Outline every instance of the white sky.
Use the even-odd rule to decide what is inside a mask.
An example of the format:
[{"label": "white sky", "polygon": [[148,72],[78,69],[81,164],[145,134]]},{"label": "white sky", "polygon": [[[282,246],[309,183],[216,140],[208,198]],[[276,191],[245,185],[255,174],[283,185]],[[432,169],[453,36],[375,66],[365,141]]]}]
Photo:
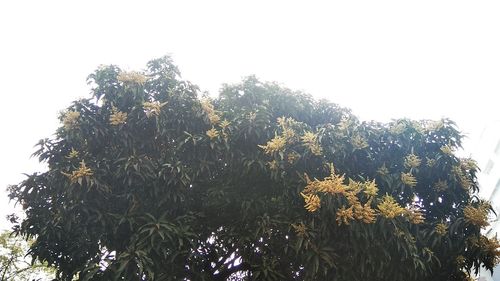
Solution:
[{"label": "white sky", "polygon": [[[21,173],[39,170],[35,160],[29,158],[35,143],[41,138],[51,136],[57,126],[56,114],[76,98],[87,96],[89,90],[84,79],[100,64],[117,64],[127,69],[142,69],[148,60],[170,53],[183,73],[182,77],[215,94],[222,83],[238,82],[243,76],[255,74],[264,80],[278,81],[293,89],[301,89],[317,97],[324,97],[350,108],[363,119],[388,120],[401,117],[420,118],[451,117],[470,136],[472,144],[487,121],[500,118],[495,114],[500,87],[500,1],[403,1],[269,1],[87,1],[17,1],[0,1],[0,91],[2,100],[0,114],[0,156],[0,190],[23,179]],[[0,193],[0,228],[6,226],[3,217],[10,212],[5,193]],[[472,151],[474,146],[468,145],[467,150]]]}]

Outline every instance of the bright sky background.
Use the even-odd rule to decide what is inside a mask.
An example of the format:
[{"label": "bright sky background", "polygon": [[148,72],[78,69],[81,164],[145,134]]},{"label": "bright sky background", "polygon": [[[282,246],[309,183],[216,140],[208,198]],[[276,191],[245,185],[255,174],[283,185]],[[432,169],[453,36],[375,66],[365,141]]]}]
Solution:
[{"label": "bright sky background", "polygon": [[[450,117],[471,137],[465,151],[473,151],[473,145],[485,123],[498,118],[500,83],[500,1],[421,0],[417,1],[289,1],[125,1],[16,1],[0,1],[0,130],[2,134],[0,141],[0,190],[23,179],[22,173],[40,170],[35,160],[29,158],[35,144],[40,138],[50,137],[57,127],[57,113],[78,97],[87,97],[89,90],[84,79],[100,64],[116,64],[128,70],[143,68],[148,60],[170,53],[186,78],[215,95],[222,83],[238,82],[245,75],[255,74],[264,80],[278,81],[291,88],[303,90],[317,97],[327,98],[351,109],[364,120],[372,119],[386,121],[392,118],[407,117],[420,119]],[[0,228],[7,226],[3,217],[12,210],[5,193],[0,192]]]}]

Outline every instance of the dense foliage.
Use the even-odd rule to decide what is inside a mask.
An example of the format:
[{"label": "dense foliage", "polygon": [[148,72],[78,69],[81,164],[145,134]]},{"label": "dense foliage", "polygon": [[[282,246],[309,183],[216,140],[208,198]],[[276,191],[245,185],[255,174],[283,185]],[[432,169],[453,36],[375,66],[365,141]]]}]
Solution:
[{"label": "dense foliage", "polygon": [[195,85],[181,79],[177,67],[166,57],[149,62],[144,72],[126,72],[115,66],[101,67],[88,77],[93,97],[76,101],[61,114],[61,125],[54,138],[41,140],[36,155],[49,166],[47,172],[31,175],[23,182],[10,188],[10,196],[22,204],[27,217],[18,223],[15,231],[36,239],[30,250],[31,256],[57,267],[59,280],[236,280],[464,280],[483,263],[490,270],[498,261],[498,241],[481,236],[480,230],[488,224],[489,204],[477,198],[476,166],[473,160],[456,158],[454,151],[460,147],[461,135],[450,120],[428,121],[397,120],[389,123],[361,122],[347,110],[324,100],[318,101],[303,93],[292,91],[274,83],[263,83],[252,76],[235,85],[224,85],[217,99],[202,96]]}]

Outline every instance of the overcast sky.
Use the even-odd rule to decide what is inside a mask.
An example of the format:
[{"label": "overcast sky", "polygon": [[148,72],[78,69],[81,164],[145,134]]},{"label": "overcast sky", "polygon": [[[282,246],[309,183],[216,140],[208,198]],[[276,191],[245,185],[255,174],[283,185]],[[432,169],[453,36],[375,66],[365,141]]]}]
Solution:
[{"label": "overcast sky", "polygon": [[[0,1],[0,91],[1,95],[0,128],[2,135],[0,139],[0,190],[23,179],[22,173],[41,169],[30,157],[35,143],[41,138],[51,136],[57,126],[57,113],[77,97],[87,97],[89,90],[84,79],[100,64],[117,64],[128,70],[143,68],[148,60],[170,53],[186,78],[215,95],[222,83],[238,82],[243,76],[254,74],[264,80],[278,81],[293,89],[303,90],[317,97],[327,98],[349,108],[364,120],[373,119],[383,121],[404,117],[420,119],[447,117],[453,118],[471,139],[466,148],[469,154],[474,148],[473,143],[486,123],[498,118],[500,78],[500,1],[403,1],[254,1],[104,1]],[[0,192],[0,228],[6,226],[3,217],[11,211],[5,193]]]}]

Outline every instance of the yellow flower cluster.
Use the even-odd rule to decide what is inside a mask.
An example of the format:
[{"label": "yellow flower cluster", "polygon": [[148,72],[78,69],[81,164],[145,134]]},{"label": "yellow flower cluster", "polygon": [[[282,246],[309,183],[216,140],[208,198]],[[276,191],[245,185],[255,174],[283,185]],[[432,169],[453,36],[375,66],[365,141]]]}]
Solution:
[{"label": "yellow flower cluster", "polygon": [[314,194],[309,194],[301,193],[301,194],[305,201],[305,206],[306,210],[310,212],[314,212],[318,210],[320,208],[321,202],[321,201],[318,195]]},{"label": "yellow flower cluster", "polygon": [[214,128],[209,129],[211,130],[206,131],[206,134],[211,140],[218,137],[219,135],[219,131]]},{"label": "yellow flower cluster", "polygon": [[434,189],[438,192],[444,191],[444,190],[448,189],[448,184],[446,180],[442,181],[444,180],[438,180],[434,185]]},{"label": "yellow flower cluster", "polygon": [[290,117],[287,118],[283,117],[278,117],[277,122],[282,129],[282,136],[286,139],[287,143],[291,144],[295,143],[298,139],[298,138],[294,129],[292,127],[300,123]]},{"label": "yellow flower cluster", "polygon": [[228,130],[229,125],[232,123],[225,119],[219,123],[219,125],[221,129],[222,135],[224,139],[225,140],[227,141],[229,137]]},{"label": "yellow flower cluster", "polygon": [[405,157],[405,159],[404,166],[409,169],[413,168],[417,168],[421,163],[421,159],[416,155],[412,153]]},{"label": "yellow flower cluster", "polygon": [[420,224],[424,222],[425,220],[423,213],[420,209],[414,207],[410,207],[412,208],[407,209],[405,214],[410,222],[413,224]]},{"label": "yellow flower cluster", "polygon": [[224,119],[219,125],[222,129],[225,129],[232,123],[228,121],[229,120]]},{"label": "yellow flower cluster", "polygon": [[72,148],[70,152],[66,157],[66,158],[70,159],[74,159],[78,157],[79,156],[79,152],[73,148]]},{"label": "yellow flower cluster", "polygon": [[221,119],[218,113],[214,108],[214,107],[209,98],[206,98],[201,100],[201,106],[204,112],[206,113],[210,124],[214,125],[220,122],[220,118]]},{"label": "yellow flower cluster", "polygon": [[69,130],[74,128],[78,125],[78,121],[80,117],[80,113],[76,111],[69,111],[65,113],[63,117],[63,125],[65,129]]},{"label": "yellow flower cluster", "polygon": [[398,122],[396,123],[391,125],[389,131],[394,134],[402,134],[406,129],[406,124],[402,122]]},{"label": "yellow flower cluster", "polygon": [[133,83],[137,84],[142,85],[147,81],[147,77],[144,75],[140,73],[135,71],[130,71],[132,72],[123,72],[119,73],[117,77],[118,81],[125,83]]},{"label": "yellow flower cluster", "polygon": [[305,175],[307,184],[304,190],[305,193],[315,193],[319,192],[331,194],[340,194],[345,195],[348,187],[343,184],[345,179],[343,175],[339,175],[335,174],[334,169],[332,164],[330,167],[331,171],[331,175],[325,178],[321,181],[316,179],[312,182],[307,175]]},{"label": "yellow flower cluster", "polygon": [[272,155],[273,153],[283,151],[285,147],[286,143],[286,141],[284,137],[280,136],[275,136],[274,138],[269,141],[268,141],[266,145],[257,145],[261,148],[264,149],[265,153],[269,155]]},{"label": "yellow flower cluster", "polygon": [[337,125],[338,129],[341,131],[347,131],[349,127],[350,125],[351,127],[352,122],[349,118],[344,116]]},{"label": "yellow flower cluster", "polygon": [[313,154],[318,156],[322,154],[322,149],[318,141],[318,136],[315,134],[311,132],[305,132],[303,136],[301,136],[301,140],[303,145],[308,148],[311,152]]},{"label": "yellow flower cluster", "polygon": [[344,195],[349,205],[348,207],[342,207],[337,210],[337,224],[347,224],[354,219],[359,220],[365,223],[373,223],[376,219],[376,212],[371,207],[371,198],[363,205],[358,198],[357,194],[363,190],[369,197],[377,195],[378,190],[375,181],[369,181],[362,183],[351,180],[348,185],[344,184],[345,179],[343,175],[336,175],[333,165],[330,165],[331,174],[322,181],[316,179],[312,182],[307,175],[305,175],[307,183],[302,194],[306,202],[306,209],[311,212],[316,211],[320,205],[319,197],[312,197],[318,193],[323,193],[333,195]]},{"label": "yellow flower cluster", "polygon": [[279,166],[277,161],[275,160],[273,160],[267,163],[267,164],[271,170],[275,171],[278,170]]},{"label": "yellow flower cluster", "polygon": [[426,157],[427,166],[431,168],[435,166],[436,162],[436,160],[435,159]]},{"label": "yellow flower cluster", "polygon": [[412,120],[411,125],[415,131],[416,131],[421,134],[425,133],[425,129],[420,122],[414,121],[413,122]]},{"label": "yellow flower cluster", "polygon": [[445,145],[440,148],[440,149],[444,154],[452,156],[453,155],[453,151],[452,147],[448,145]]},{"label": "yellow flower cluster", "polygon": [[343,206],[337,210],[336,215],[336,221],[338,225],[344,224],[349,225],[350,223],[350,221],[354,220],[354,214],[353,210],[354,206],[352,206],[346,209],[345,206]]},{"label": "yellow flower cluster", "polygon": [[383,176],[387,176],[389,173],[389,171],[385,164],[385,162],[377,171],[377,173]]},{"label": "yellow flower cluster", "polygon": [[435,231],[438,235],[442,236],[446,235],[447,231],[447,227],[448,228],[446,224],[442,223],[437,223],[435,227]]},{"label": "yellow flower cluster", "polygon": [[371,203],[371,198],[368,202],[363,205],[360,204],[360,203],[353,205],[354,209],[354,216],[356,219],[361,221],[367,224],[374,223],[376,219],[376,213],[374,209],[370,207]]},{"label": "yellow flower cluster", "polygon": [[478,165],[476,161],[472,159],[468,158],[461,158],[460,161],[461,168],[465,170],[476,170],[478,169]]},{"label": "yellow flower cluster", "polygon": [[464,256],[460,255],[458,255],[455,260],[457,265],[460,267],[464,266],[466,262],[466,260]]},{"label": "yellow flower cluster", "polygon": [[443,120],[438,120],[440,121],[434,121],[428,125],[428,130],[432,131],[436,131],[444,127],[444,123]]},{"label": "yellow flower cluster", "polygon": [[452,171],[455,176],[458,180],[460,184],[463,189],[467,190],[470,188],[473,183],[471,179],[467,176],[465,171],[464,170],[463,171],[461,166],[454,166],[452,169]]},{"label": "yellow flower cluster", "polygon": [[82,160],[80,163],[80,167],[76,170],[71,173],[72,174],[65,173],[63,172],[62,174],[66,175],[70,180],[72,183],[76,182],[81,178],[86,177],[94,175],[93,174],[92,170],[86,166],[85,162]]},{"label": "yellow flower cluster", "polygon": [[424,247],[423,250],[424,253],[429,256],[433,256],[434,254],[434,253],[430,248],[426,247]]},{"label": "yellow flower cluster", "polygon": [[303,222],[301,222],[297,224],[291,224],[291,225],[294,229],[297,235],[301,237],[306,237],[307,235],[307,227],[305,226]]},{"label": "yellow flower cluster", "polygon": [[483,235],[479,236],[481,237],[476,237],[472,236],[467,239],[470,244],[474,247],[480,248],[482,253],[493,258],[494,260],[494,264],[496,265],[500,263],[500,240],[499,242],[496,236],[491,238],[489,238]]},{"label": "yellow flower cluster", "polygon": [[390,219],[392,219],[398,216],[402,215],[406,213],[406,210],[397,203],[393,197],[389,195],[385,195],[382,200],[377,206],[378,209],[380,214],[384,217]]},{"label": "yellow flower cluster", "polygon": [[480,203],[477,208],[471,205],[466,206],[463,211],[465,220],[467,223],[481,227],[485,227],[489,225],[488,218],[488,213],[490,206],[489,204],[485,203]]},{"label": "yellow flower cluster", "polygon": [[401,173],[401,180],[403,183],[404,184],[411,187],[415,187],[417,183],[417,181],[415,177],[410,173]]},{"label": "yellow flower cluster", "polygon": [[484,236],[481,236],[481,249],[489,255],[494,257],[494,265],[496,265],[500,264],[500,241],[496,238],[498,237],[488,238]]},{"label": "yellow flower cluster", "polygon": [[161,103],[157,101],[153,102],[145,102],[143,103],[143,107],[148,118],[152,116],[159,116],[160,112],[161,112],[161,108],[167,104],[167,102]]},{"label": "yellow flower cluster", "polygon": [[110,116],[109,120],[111,125],[118,125],[123,124],[126,122],[127,118],[127,113],[119,111],[116,107],[113,106],[112,110],[112,114]]},{"label": "yellow flower cluster", "polygon": [[249,113],[247,117],[248,120],[252,122],[254,122],[257,116],[257,113],[254,111],[253,111]]},{"label": "yellow flower cluster", "polygon": [[378,190],[377,186],[375,182],[375,180],[370,181],[372,182],[368,182],[365,184],[365,188],[364,193],[369,197],[375,197],[377,194]]},{"label": "yellow flower cluster", "polygon": [[292,119],[293,121],[293,118],[289,117],[291,118],[287,118],[283,116],[282,117],[278,117],[277,119],[277,123],[278,123],[280,127],[284,128],[287,127],[288,120],[286,119]]},{"label": "yellow flower cluster", "polygon": [[351,140],[351,142],[355,150],[359,150],[368,147],[368,143],[367,142],[362,136],[358,135],[355,135]]}]

